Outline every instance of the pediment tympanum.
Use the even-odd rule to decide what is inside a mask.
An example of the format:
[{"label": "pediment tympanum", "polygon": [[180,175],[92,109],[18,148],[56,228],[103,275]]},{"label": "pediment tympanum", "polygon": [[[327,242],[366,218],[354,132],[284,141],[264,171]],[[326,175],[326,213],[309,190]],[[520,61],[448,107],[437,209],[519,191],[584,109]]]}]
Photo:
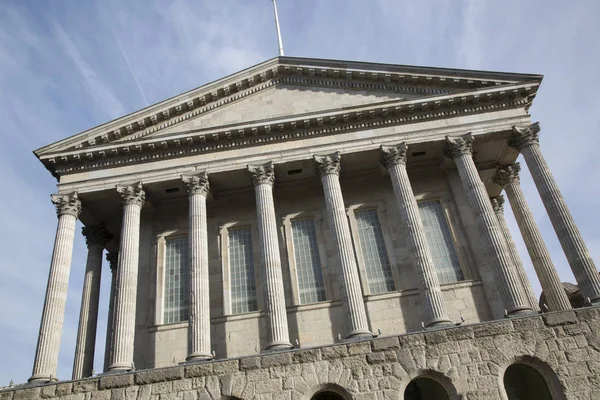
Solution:
[{"label": "pediment tympanum", "polygon": [[[176,156],[184,156],[192,150],[191,146],[207,146],[216,151],[225,145],[209,145],[220,140],[243,139],[249,136],[271,135],[275,132],[341,124],[346,126],[364,118],[374,123],[394,124],[427,117],[427,113],[437,109],[463,108],[461,112],[477,111],[479,107],[467,107],[478,102],[500,101],[505,106],[515,105],[524,106],[533,98],[541,80],[541,76],[359,63],[279,57],[230,76],[37,150],[35,154],[56,176],[84,168],[88,164],[93,164],[93,168],[103,168],[111,164],[102,160],[161,150]],[[437,118],[444,116],[444,112],[435,114]],[[413,115],[401,117],[402,112]],[[144,157],[134,157],[142,162]]]}]

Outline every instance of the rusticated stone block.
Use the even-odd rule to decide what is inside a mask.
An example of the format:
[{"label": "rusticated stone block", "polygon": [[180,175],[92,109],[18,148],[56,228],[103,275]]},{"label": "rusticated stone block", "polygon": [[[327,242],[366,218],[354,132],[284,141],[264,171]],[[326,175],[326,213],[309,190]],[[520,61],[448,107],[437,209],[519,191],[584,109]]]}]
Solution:
[{"label": "rusticated stone block", "polygon": [[239,364],[238,360],[231,360],[227,361],[213,362],[213,373],[217,375],[232,373],[239,371]]},{"label": "rusticated stone block", "polygon": [[134,385],[134,374],[115,374],[113,375],[108,375],[100,377],[99,386],[100,389],[108,389],[117,388]]},{"label": "rusticated stone block", "polygon": [[392,348],[399,348],[398,338],[396,337],[385,337],[387,338],[374,339],[371,344],[372,346],[373,351],[377,351],[384,350]]},{"label": "rusticated stone block", "polygon": [[14,393],[13,400],[35,400],[39,398],[41,394],[41,388],[39,387],[33,387],[35,388],[31,388],[16,390]]},{"label": "rusticated stone block", "polygon": [[577,323],[577,318],[575,314],[572,310],[567,310],[569,311],[564,311],[547,313],[543,314],[543,318],[544,322],[547,326],[555,326],[568,325]]},{"label": "rusticated stone block", "polygon": [[240,359],[240,370],[244,371],[245,370],[252,370],[256,369],[261,368],[261,357],[247,357],[249,358],[244,358]]},{"label": "rusticated stone block", "polygon": [[457,341],[470,339],[474,339],[474,333],[471,327],[466,326],[464,327],[451,328],[446,330],[446,336],[448,341]]},{"label": "rusticated stone block", "polygon": [[263,356],[260,362],[263,369],[264,368],[268,368],[276,366],[281,366],[288,365],[292,363],[292,354],[289,352],[282,352],[280,353],[271,354]]},{"label": "rusticated stone block", "polygon": [[91,400],[110,400],[111,396],[111,390],[103,390],[101,391],[92,392],[91,394]]},{"label": "rusticated stone block", "polygon": [[[48,398],[55,397],[57,385],[46,385],[42,387],[41,392],[41,397],[44,398]],[[1,393],[0,394],[0,400],[7,400],[2,398]]]},{"label": "rusticated stone block", "polygon": [[433,331],[426,332],[424,335],[426,345],[431,346],[431,345],[435,345],[446,342],[448,340],[446,335],[446,331],[444,330],[431,330]]},{"label": "rusticated stone block", "polygon": [[65,383],[58,383],[56,386],[56,396],[64,396],[72,393],[73,387],[73,383],[71,382],[67,382]]},{"label": "rusticated stone block", "polygon": [[[14,390],[9,390],[5,391],[0,391],[0,400],[12,400],[15,392]],[[55,385],[50,385],[53,386],[55,389]]]},{"label": "rusticated stone block", "polygon": [[487,323],[479,325],[473,327],[474,337],[477,338],[489,336],[494,336],[511,333],[514,329],[511,321],[507,320],[508,321],[503,321]]},{"label": "rusticated stone block", "polygon": [[512,319],[513,326],[515,331],[520,332],[524,332],[531,331],[544,328],[544,324],[541,316],[535,316],[537,317],[518,318]]},{"label": "rusticated stone block", "polygon": [[370,353],[371,351],[371,346],[370,342],[366,341],[362,342],[349,343],[347,344],[348,352],[349,355],[353,355]]},{"label": "rusticated stone block", "polygon": [[184,369],[181,367],[171,367],[169,368],[154,369],[145,371],[141,371],[135,374],[135,380],[136,384],[140,385],[145,384],[182,379],[184,375]]},{"label": "rusticated stone block", "polygon": [[152,395],[162,394],[165,393],[169,393],[173,391],[172,381],[168,381],[164,382],[157,382],[151,385],[152,387]]},{"label": "rusticated stone block", "polygon": [[344,345],[339,345],[335,346],[329,346],[321,348],[321,356],[323,360],[337,359],[342,358],[348,356],[348,348]]},{"label": "rusticated stone block", "polygon": [[98,379],[87,379],[83,380],[73,381],[73,393],[82,393],[91,392],[97,390],[98,386]]},{"label": "rusticated stone block", "polygon": [[185,377],[190,378],[207,376],[213,373],[213,363],[211,362],[209,363],[201,363],[189,365],[185,367]]},{"label": "rusticated stone block", "polygon": [[302,350],[296,351],[292,353],[293,362],[298,363],[304,363],[317,361],[321,360],[321,349],[316,348],[318,349]]},{"label": "rusticated stone block", "polygon": [[414,347],[423,346],[425,345],[425,341],[424,336],[421,332],[417,334],[411,334],[405,335],[398,337],[398,341],[401,348],[410,348]]}]

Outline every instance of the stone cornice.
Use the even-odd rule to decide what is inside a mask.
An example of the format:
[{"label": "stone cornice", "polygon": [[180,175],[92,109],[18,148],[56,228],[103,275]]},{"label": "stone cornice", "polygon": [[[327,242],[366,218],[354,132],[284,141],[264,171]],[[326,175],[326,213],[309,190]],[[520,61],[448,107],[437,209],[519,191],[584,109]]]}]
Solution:
[{"label": "stone cornice", "polygon": [[363,129],[383,127],[499,110],[522,107],[529,107],[538,84],[523,84],[508,88],[503,87],[468,93],[429,97],[421,99],[392,101],[364,106],[351,107],[343,110],[299,116],[295,118],[280,119],[253,124],[245,124],[183,133],[160,138],[143,139],[129,143],[123,142],[74,151],[49,154],[41,160],[56,176],[78,172],[186,156],[209,152],[253,146],[262,144]]},{"label": "stone cornice", "polygon": [[471,90],[529,81],[538,86],[542,76],[420,67],[327,60],[293,58],[289,57],[277,57],[232,75],[181,94],[136,112],[37,150],[34,153],[40,157],[59,148],[81,149],[126,138],[136,139],[170,126],[279,83],[308,84],[337,87],[412,93],[428,95],[448,93],[441,88]]}]

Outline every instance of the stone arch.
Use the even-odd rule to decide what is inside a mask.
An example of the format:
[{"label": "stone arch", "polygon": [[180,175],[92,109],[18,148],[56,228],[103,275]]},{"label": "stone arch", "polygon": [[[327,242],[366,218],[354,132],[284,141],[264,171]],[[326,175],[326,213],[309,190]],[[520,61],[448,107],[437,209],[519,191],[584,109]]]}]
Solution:
[{"label": "stone arch", "polygon": [[[508,363],[504,367],[500,372],[499,381],[504,398],[510,400],[516,400],[521,399],[511,389],[506,386],[507,371],[510,374],[508,378],[525,374],[529,377],[527,383],[535,387],[540,391],[536,393],[536,398],[554,400],[566,400],[563,387],[556,373],[549,364],[535,357],[527,355],[523,355],[515,357]],[[542,397],[544,389],[548,389],[546,397]]]},{"label": "stone arch", "polygon": [[324,383],[311,388],[305,397],[306,400],[348,400],[352,399],[351,394],[344,388],[336,384],[328,383]]},{"label": "stone arch", "polygon": [[427,385],[434,393],[439,395],[436,397],[424,397],[428,399],[439,400],[455,400],[459,399],[458,393],[453,383],[451,378],[437,371],[428,369],[420,371],[417,375],[411,376],[410,380],[400,393],[402,394],[401,399],[412,400],[419,400],[419,397],[405,397],[415,390],[415,383],[418,389],[421,383]]}]

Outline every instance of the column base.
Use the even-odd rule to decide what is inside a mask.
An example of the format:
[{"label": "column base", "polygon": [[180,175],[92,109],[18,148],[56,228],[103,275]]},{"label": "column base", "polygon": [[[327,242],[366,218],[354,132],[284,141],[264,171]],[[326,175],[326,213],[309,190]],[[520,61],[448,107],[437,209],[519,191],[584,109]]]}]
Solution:
[{"label": "column base", "polygon": [[590,299],[591,306],[592,305],[600,305],[600,295],[598,295]]},{"label": "column base", "polygon": [[374,336],[370,331],[366,330],[356,330],[350,332],[346,334],[344,340],[357,340],[372,339]]},{"label": "column base", "polygon": [[271,352],[273,351],[288,350],[293,348],[293,345],[291,343],[284,341],[277,341],[269,343],[266,347],[264,351]]},{"label": "column base", "polygon": [[52,377],[52,375],[38,374],[32,376],[28,379],[28,383],[41,383],[39,384],[45,383],[52,382],[56,382],[59,380],[55,377]]},{"label": "column base", "polygon": [[133,371],[135,369],[131,366],[133,365],[121,364],[117,363],[117,364],[110,365],[105,373],[106,374],[110,374],[125,373]]},{"label": "column base", "polygon": [[524,306],[519,306],[521,307],[516,307],[512,309],[507,310],[507,314],[506,317],[514,317],[530,315],[536,314],[538,313],[531,308],[532,307]]},{"label": "column base", "polygon": [[209,361],[213,359],[214,358],[212,354],[208,353],[198,352],[199,353],[194,353],[189,355],[186,358],[186,364],[196,363],[201,362]]},{"label": "column base", "polygon": [[446,327],[455,326],[455,323],[448,319],[444,318],[439,318],[428,322],[425,326],[425,329],[440,329]]}]

